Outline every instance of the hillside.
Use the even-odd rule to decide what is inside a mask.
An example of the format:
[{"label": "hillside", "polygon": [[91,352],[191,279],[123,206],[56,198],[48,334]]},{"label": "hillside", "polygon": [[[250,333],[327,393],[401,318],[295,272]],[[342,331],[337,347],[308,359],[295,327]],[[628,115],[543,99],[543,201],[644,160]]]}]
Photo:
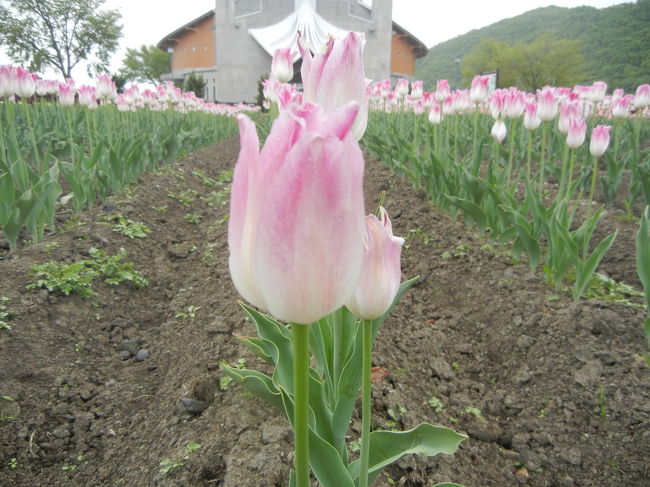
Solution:
[{"label": "hillside", "polygon": [[465,34],[436,45],[429,49],[427,56],[417,62],[416,78],[424,80],[427,89],[434,89],[437,79],[448,79],[453,86],[459,86],[455,61],[456,57],[462,59],[484,39],[492,39],[506,43],[529,42],[544,33],[551,33],[562,39],[579,40],[584,41],[584,54],[587,60],[587,75],[584,83],[600,80],[606,81],[611,88],[620,87],[632,92],[640,84],[650,82],[650,0],[638,0],[634,3],[628,3],[601,9],[586,7],[567,8],[552,6],[532,10],[516,17],[503,20],[483,28],[473,30]]}]

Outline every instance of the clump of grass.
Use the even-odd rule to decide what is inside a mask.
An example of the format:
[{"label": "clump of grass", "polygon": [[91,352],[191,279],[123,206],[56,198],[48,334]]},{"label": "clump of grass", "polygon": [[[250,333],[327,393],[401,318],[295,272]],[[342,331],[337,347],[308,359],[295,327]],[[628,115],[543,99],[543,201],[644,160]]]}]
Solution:
[{"label": "clump of grass", "polygon": [[91,297],[97,294],[92,287],[92,281],[97,278],[101,278],[108,284],[116,285],[125,282],[129,282],[139,288],[148,285],[148,281],[138,272],[134,268],[133,263],[122,261],[126,256],[126,252],[123,248],[115,255],[107,255],[101,250],[91,248],[89,252],[91,259],[82,260],[68,264],[50,261],[43,264],[32,267],[33,273],[28,275],[37,278],[36,282],[29,284],[28,289],[46,288],[50,292],[60,292],[65,295],[75,293],[85,297]]}]

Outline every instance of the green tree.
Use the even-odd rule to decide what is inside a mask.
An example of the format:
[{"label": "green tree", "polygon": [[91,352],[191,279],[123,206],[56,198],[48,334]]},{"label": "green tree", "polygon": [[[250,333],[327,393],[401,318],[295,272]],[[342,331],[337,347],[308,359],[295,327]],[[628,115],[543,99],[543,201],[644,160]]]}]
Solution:
[{"label": "green tree", "polygon": [[193,92],[199,98],[203,98],[205,89],[206,83],[203,77],[194,73],[191,73],[185,77],[183,90],[187,92]]},{"label": "green tree", "polygon": [[154,84],[158,84],[162,74],[169,72],[170,54],[158,48],[154,45],[142,45],[139,49],[127,48],[124,60],[120,69],[120,74],[128,80],[140,82],[150,82]]},{"label": "green tree", "polygon": [[9,56],[15,62],[28,66],[30,70],[39,71],[49,67],[59,70],[64,77],[71,77],[72,69],[82,61],[87,61],[89,74],[100,71],[106,71],[111,55],[117,49],[119,40],[122,34],[121,16],[117,10],[99,10],[106,0],[6,0],[0,6],[0,44],[5,47]]},{"label": "green tree", "polygon": [[585,61],[582,51],[582,41],[559,39],[549,34],[543,34],[531,42],[527,43],[521,42],[510,45],[506,43],[493,40],[484,40],[471,52],[463,60],[463,74],[467,80],[481,72],[499,69],[499,87],[516,86],[521,89],[533,91],[546,85],[563,86],[571,86],[585,79]]}]

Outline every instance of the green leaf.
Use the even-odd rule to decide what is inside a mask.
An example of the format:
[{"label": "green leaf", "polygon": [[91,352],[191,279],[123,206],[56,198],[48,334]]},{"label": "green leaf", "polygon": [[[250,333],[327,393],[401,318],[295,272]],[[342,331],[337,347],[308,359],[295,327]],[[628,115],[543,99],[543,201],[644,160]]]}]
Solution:
[{"label": "green leaf", "polygon": [[271,378],[257,371],[246,369],[236,369],[224,363],[219,367],[235,381],[239,383],[248,390],[262,399],[281,412],[285,411],[280,392],[275,386]]},{"label": "green leaf", "polygon": [[481,232],[484,232],[486,228],[486,220],[485,215],[482,209],[474,203],[468,200],[450,195],[446,195],[446,197],[450,203],[463,210],[467,216],[470,216]]},{"label": "green leaf", "polygon": [[[640,221],[640,226],[636,238],[636,269],[645,292],[646,303],[650,313],[650,206],[646,206]],[[647,325],[646,323],[646,329],[648,332]]]},{"label": "green leaf", "polygon": [[[387,431],[375,431],[370,434],[370,448],[369,473],[378,471],[396,461],[406,454],[416,454],[426,456],[433,456],[441,453],[452,454],[456,451],[460,443],[467,438],[448,428],[434,426],[427,423],[422,423],[413,429],[399,432]],[[357,479],[359,475],[359,459],[349,464],[349,470],[353,478]]]},{"label": "green leaf", "polygon": [[577,266],[576,273],[576,280],[573,292],[573,298],[577,300],[581,296],[591,277],[594,272],[607,251],[608,251],[617,235],[618,231],[617,229],[615,232],[602,239],[601,241],[594,250],[589,258],[580,262]]}]

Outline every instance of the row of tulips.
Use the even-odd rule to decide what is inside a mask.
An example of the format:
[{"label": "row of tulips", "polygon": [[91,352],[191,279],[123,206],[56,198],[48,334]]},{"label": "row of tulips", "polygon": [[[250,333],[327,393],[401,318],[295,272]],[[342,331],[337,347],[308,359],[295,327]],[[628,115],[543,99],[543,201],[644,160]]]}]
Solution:
[{"label": "row of tulips", "polygon": [[[488,91],[488,78],[479,76],[473,81],[471,90],[450,92],[446,81],[439,82],[437,92],[426,94],[418,82],[413,83],[409,95],[407,81],[402,81],[391,91],[387,82],[377,83],[367,88],[373,109],[364,143],[380,160],[385,161],[398,173],[410,178],[415,185],[424,185],[435,204],[455,214],[461,209],[466,220],[474,222],[481,231],[502,242],[511,242],[515,254],[526,252],[531,269],[535,269],[542,259],[550,281],[559,288],[569,276],[575,276],[573,295],[577,299],[583,292],[601,260],[616,238],[613,232],[594,245],[591,240],[603,210],[595,206],[597,196],[608,205],[615,204],[625,173],[631,181],[622,199],[630,210],[639,200],[644,206],[650,204],[650,161],[648,107],[650,103],[650,85],[641,85],[633,97],[618,94],[607,96],[604,82],[571,90],[547,87],[534,94],[527,94],[515,89]],[[636,114],[620,116],[614,108],[623,98]],[[579,204],[586,198],[587,211],[577,214]],[[592,126],[589,144],[585,144],[588,126]]]},{"label": "row of tulips", "polygon": [[[310,470],[324,487],[367,487],[384,468],[407,453],[426,455],[454,452],[464,437],[449,429],[423,423],[409,431],[371,431],[371,349],[377,332],[402,294],[416,282],[416,278],[401,284],[400,255],[403,239],[394,236],[387,211],[380,206],[376,213],[365,217],[363,187],[364,158],[358,143],[368,121],[362,60],[363,38],[351,32],[343,41],[330,40],[322,52],[314,56],[301,43],[303,92],[283,83],[290,77],[293,55],[287,50],[275,53],[270,84],[278,86],[272,111],[278,114],[261,149],[255,125],[247,116],[239,115],[241,148],[233,179],[228,235],[230,272],[236,288],[248,302],[275,317],[266,316],[247,305],[243,307],[257,328],[258,337],[239,337],[242,343],[274,368],[271,375],[221,364],[228,375],[286,415],[294,432],[294,467],[289,478],[289,486],[310,487]],[[360,458],[352,459],[345,441],[360,388],[362,399],[362,430]]]},{"label": "row of tulips", "polygon": [[96,87],[82,86],[75,90],[73,81],[57,84],[41,80],[20,67],[1,66],[0,72],[0,226],[12,249],[17,247],[22,228],[26,228],[32,241],[40,242],[47,226],[54,231],[54,211],[60,205],[69,202],[75,210],[79,210],[120,191],[146,171],[156,170],[160,164],[173,161],[181,154],[219,141],[233,133],[236,125],[232,115],[250,108],[243,106],[226,107],[203,103],[192,94],[183,93],[169,85],[159,86],[155,94],[145,91],[140,95],[137,87],[130,87],[124,95],[117,95],[112,81],[105,75],[98,76]]}]

